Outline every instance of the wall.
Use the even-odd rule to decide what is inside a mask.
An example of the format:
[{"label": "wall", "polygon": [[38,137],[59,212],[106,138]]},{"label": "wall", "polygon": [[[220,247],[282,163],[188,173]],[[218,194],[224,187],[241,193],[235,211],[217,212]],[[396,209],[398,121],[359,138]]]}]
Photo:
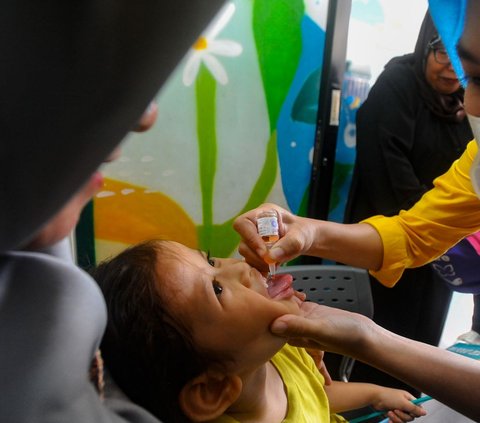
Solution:
[{"label": "wall", "polygon": [[126,247],[147,238],[165,238],[180,241],[191,247],[211,251],[212,255],[227,256],[234,254],[239,240],[232,228],[232,221],[237,215],[266,201],[273,201],[301,214],[305,212],[310,175],[325,36],[325,26],[328,0],[236,0],[229,3],[216,21],[200,37],[173,74],[158,96],[159,118],[153,130],[148,133],[130,137],[124,144],[121,159],[105,167],[106,186],[94,199],[93,213],[97,261]]}]

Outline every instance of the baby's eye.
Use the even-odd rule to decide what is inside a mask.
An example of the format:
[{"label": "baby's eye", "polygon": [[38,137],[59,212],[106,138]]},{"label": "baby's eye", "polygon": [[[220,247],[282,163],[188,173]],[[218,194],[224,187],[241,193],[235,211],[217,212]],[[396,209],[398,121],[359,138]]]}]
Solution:
[{"label": "baby's eye", "polygon": [[215,259],[210,257],[210,251],[208,251],[207,254],[207,260],[208,264],[212,266],[213,267],[215,267]]},{"label": "baby's eye", "polygon": [[214,280],[212,284],[214,291],[215,295],[217,296],[221,295],[223,291],[223,287],[221,285],[218,281]]}]

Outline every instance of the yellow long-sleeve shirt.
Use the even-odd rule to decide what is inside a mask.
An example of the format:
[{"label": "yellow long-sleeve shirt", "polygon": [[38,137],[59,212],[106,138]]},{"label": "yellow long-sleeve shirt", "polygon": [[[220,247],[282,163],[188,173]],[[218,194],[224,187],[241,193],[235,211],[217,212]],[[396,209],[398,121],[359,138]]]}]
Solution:
[{"label": "yellow long-sleeve shirt", "polygon": [[428,192],[410,209],[392,217],[375,216],[362,221],[373,226],[379,233],[382,239],[384,250],[383,263],[381,269],[371,272],[373,276],[386,286],[394,286],[406,268],[418,267],[438,257],[464,237],[480,229],[480,200],[474,191],[470,178],[470,168],[478,150],[476,141],[471,141],[460,158],[452,164],[451,168],[444,174],[435,179],[433,189]]}]

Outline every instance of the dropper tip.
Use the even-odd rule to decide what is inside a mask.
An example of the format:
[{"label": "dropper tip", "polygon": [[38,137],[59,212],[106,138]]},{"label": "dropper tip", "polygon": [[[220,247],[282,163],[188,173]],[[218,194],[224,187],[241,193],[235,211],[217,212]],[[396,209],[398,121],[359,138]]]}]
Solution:
[{"label": "dropper tip", "polygon": [[269,273],[271,277],[274,277],[276,272],[276,265],[274,264],[269,264]]}]

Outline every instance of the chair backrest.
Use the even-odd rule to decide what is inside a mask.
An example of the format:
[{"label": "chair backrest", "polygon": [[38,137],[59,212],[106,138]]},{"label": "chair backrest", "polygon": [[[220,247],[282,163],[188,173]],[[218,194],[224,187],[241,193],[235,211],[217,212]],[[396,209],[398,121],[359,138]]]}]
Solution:
[{"label": "chair backrest", "polygon": [[[371,292],[370,279],[366,270],[348,266],[340,265],[298,265],[280,268],[278,273],[288,273],[292,275],[294,280],[293,285],[295,289],[306,294],[307,300],[315,302],[319,304],[342,309],[362,314],[370,318],[373,318],[373,301]],[[354,365],[355,359],[345,356],[343,356],[338,370],[338,374],[341,381],[348,382]]]},{"label": "chair backrest", "polygon": [[279,269],[279,273],[288,273],[292,275],[294,279],[293,285],[295,289],[306,294],[307,300],[316,302],[320,304],[359,313],[371,318],[373,317],[373,301],[371,291],[369,276],[366,270],[348,266],[340,265],[299,265],[295,266],[289,266]]}]

